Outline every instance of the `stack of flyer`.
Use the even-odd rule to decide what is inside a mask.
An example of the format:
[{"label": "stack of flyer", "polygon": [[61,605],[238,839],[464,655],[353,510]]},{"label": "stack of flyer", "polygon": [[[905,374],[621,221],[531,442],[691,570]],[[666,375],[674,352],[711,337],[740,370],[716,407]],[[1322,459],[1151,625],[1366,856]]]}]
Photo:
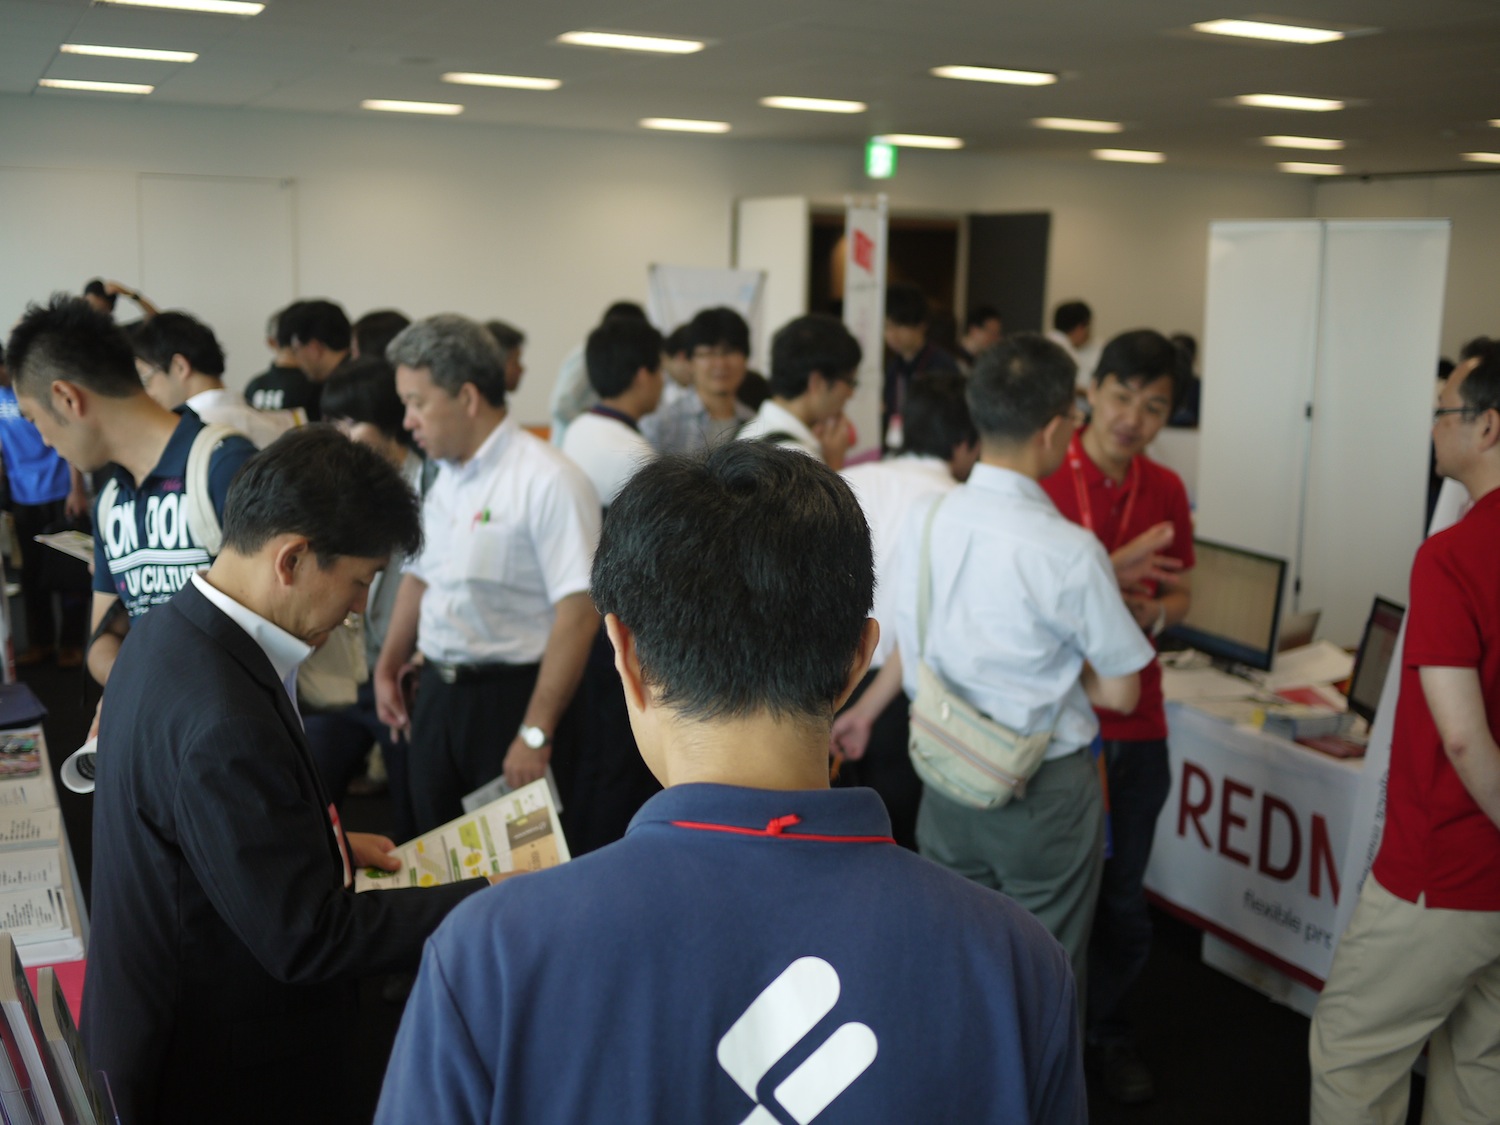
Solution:
[{"label": "stack of flyer", "polygon": [[83,955],[68,905],[70,901],[62,857],[60,816],[54,787],[43,756],[41,731],[35,728],[0,732],[0,929],[10,933],[23,959],[29,964],[73,959]]},{"label": "stack of flyer", "polygon": [[547,779],[541,779],[499,797],[428,833],[396,848],[403,865],[399,871],[389,872],[371,868],[357,873],[355,891],[437,886],[469,878],[541,870],[571,859],[558,819],[558,811]]}]

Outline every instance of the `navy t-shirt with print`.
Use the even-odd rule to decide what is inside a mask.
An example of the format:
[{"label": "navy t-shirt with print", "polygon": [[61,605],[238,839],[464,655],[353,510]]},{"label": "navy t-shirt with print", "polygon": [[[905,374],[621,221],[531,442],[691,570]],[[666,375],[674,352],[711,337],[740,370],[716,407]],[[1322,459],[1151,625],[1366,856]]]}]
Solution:
[{"label": "navy t-shirt with print", "polygon": [[[171,599],[193,574],[208,567],[212,558],[191,535],[184,481],[192,442],[204,423],[186,407],[159,461],[138,487],[129,473],[117,466],[110,467],[118,489],[108,518],[102,520],[97,499],[94,512],[95,540],[94,591],[119,596],[132,619]],[[242,464],[257,451],[248,439],[237,435],[226,438],[212,454],[209,470],[209,488],[213,506],[221,520],[230,483]]]}]

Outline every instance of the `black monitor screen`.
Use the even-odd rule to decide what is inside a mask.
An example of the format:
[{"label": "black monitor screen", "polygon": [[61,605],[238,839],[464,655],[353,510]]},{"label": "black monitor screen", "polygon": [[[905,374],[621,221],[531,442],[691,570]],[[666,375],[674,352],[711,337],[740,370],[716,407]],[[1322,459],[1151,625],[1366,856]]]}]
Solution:
[{"label": "black monitor screen", "polygon": [[1376,596],[1363,636],[1356,660],[1348,694],[1349,710],[1372,723],[1393,655],[1406,609],[1399,604]]},{"label": "black monitor screen", "polygon": [[1276,652],[1278,627],[1287,562],[1282,559],[1219,543],[1195,538],[1191,607],[1186,619],[1168,631],[1168,635],[1215,658],[1269,671]]}]

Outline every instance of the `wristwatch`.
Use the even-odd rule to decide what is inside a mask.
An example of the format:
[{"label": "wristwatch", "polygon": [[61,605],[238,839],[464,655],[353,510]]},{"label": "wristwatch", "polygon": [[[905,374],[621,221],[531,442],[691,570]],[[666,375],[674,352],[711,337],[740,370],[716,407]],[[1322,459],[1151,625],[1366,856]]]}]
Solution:
[{"label": "wristwatch", "polygon": [[526,746],[533,750],[540,750],[550,745],[550,736],[540,727],[523,724],[519,727],[518,736]]}]

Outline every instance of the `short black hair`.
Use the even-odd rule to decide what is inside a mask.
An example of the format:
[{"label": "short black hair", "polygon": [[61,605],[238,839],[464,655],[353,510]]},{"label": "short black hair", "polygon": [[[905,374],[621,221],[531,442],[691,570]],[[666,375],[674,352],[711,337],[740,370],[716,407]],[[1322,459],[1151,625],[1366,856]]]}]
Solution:
[{"label": "short black hair", "polygon": [[645,311],[637,302],[623,300],[612,303],[605,311],[600,322],[616,317],[627,317],[644,321],[649,320]]},{"label": "short black hair", "polygon": [[414,447],[414,438],[403,426],[405,409],[397,393],[394,368],[384,358],[363,356],[358,360],[342,365],[324,383],[320,398],[320,415],[329,421],[341,419],[373,425],[385,436],[396,440],[408,447]]},{"label": "short black hair", "polygon": [[334,351],[349,350],[351,338],[351,326],[343,307],[323,298],[295,302],[284,311],[278,327],[278,339],[285,337],[285,344],[317,342]]},{"label": "short black hair", "polygon": [[306,537],[321,566],[328,567],[339,557],[384,558],[396,553],[412,555],[421,549],[422,537],[420,502],[398,471],[370,447],[348,440],[329,424],[313,424],[289,431],[244,464],[230,485],[223,514],[223,547],[245,556],[256,552],[275,536],[289,533]]},{"label": "short black hair", "polygon": [[118,295],[108,292],[102,279],[91,279],[85,286],[82,293],[84,297],[93,296],[105,301],[111,310],[115,308]]},{"label": "short black hair", "polygon": [[749,326],[743,317],[733,309],[721,306],[700,310],[687,325],[688,345],[693,350],[702,347],[714,348],[721,347],[749,356],[750,352]]},{"label": "short black hair", "polygon": [[11,334],[6,350],[16,392],[42,402],[48,410],[52,409],[48,388],[55,379],[75,383],[94,393],[109,398],[125,398],[144,393],[129,338],[108,315],[93,308],[84,298],[56,292],[47,305],[30,304]]},{"label": "short black hair", "polygon": [[592,571],[592,597],[601,613],[613,613],[634,635],[643,677],[661,703],[694,720],[732,719],[767,710],[776,717],[828,723],[849,677],[873,597],[873,566],[869,527],[849,485],[817,459],[761,442],[725,442],[698,454],[668,455],[643,465],[607,511]]},{"label": "short black hair", "polygon": [[792,400],[807,391],[812,373],[817,372],[828,382],[853,380],[862,357],[862,347],[841,321],[825,314],[810,314],[791,321],[778,330],[772,340],[769,384],[772,395]]},{"label": "short black hair", "polygon": [[398,310],[384,309],[367,312],[352,324],[351,331],[361,357],[383,357],[390,342],[399,332],[411,323],[410,318]]},{"label": "short black hair", "polygon": [[493,319],[485,322],[484,326],[495,340],[503,356],[507,360],[514,351],[524,346],[526,339],[524,332],[507,322],[497,319]]},{"label": "short black hair", "polygon": [[952,372],[928,372],[913,379],[908,389],[903,415],[903,452],[949,460],[960,445],[977,443],[978,433],[970,415],[966,396],[967,378]]},{"label": "short black hair", "polygon": [[274,327],[274,334],[279,348],[287,348],[291,347],[296,336],[295,330],[300,307],[307,302],[297,300],[286,306],[273,315]]},{"label": "short black hair", "polygon": [[505,365],[499,346],[491,333],[480,323],[457,314],[438,314],[415,322],[402,330],[387,348],[386,358],[394,367],[427,368],[432,382],[451,396],[456,396],[465,384],[472,384],[485,400],[493,406],[503,406],[506,400]]},{"label": "short black hair", "polygon": [[1492,410],[1500,410],[1500,340],[1486,340],[1482,345],[1475,348],[1475,354],[1465,360],[1477,358],[1479,362],[1464,379],[1458,391],[1463,407],[1477,414]]},{"label": "short black hair", "polygon": [[1460,362],[1473,358],[1482,354],[1491,343],[1489,336],[1481,335],[1471,339],[1461,346],[1459,357]]},{"label": "short black hair", "polygon": [[1159,332],[1149,329],[1136,329],[1116,335],[1105,345],[1093,375],[1093,382],[1100,386],[1108,375],[1113,375],[1122,383],[1143,386],[1162,378],[1171,380],[1171,397],[1174,404],[1179,396],[1182,367],[1182,353],[1174,344]]},{"label": "short black hair", "polygon": [[1092,324],[1092,312],[1089,306],[1081,300],[1071,300],[1058,305],[1053,314],[1053,330],[1066,334],[1077,328]]},{"label": "short black hair", "polygon": [[1189,371],[1196,362],[1198,351],[1198,343],[1195,337],[1185,332],[1179,332],[1170,335],[1170,341],[1186,359]]},{"label": "short black hair", "polygon": [[1022,332],[1008,337],[979,357],[968,380],[967,399],[974,425],[984,439],[1010,444],[1026,441],[1074,405],[1075,361],[1057,344],[1036,333]]},{"label": "short black hair", "polygon": [[585,355],[587,379],[601,399],[611,399],[627,391],[642,368],[652,371],[660,370],[662,351],[662,337],[658,330],[646,321],[617,317],[607,319],[590,333],[586,343]]},{"label": "short black hair", "polygon": [[1002,321],[1002,317],[997,307],[989,304],[980,304],[970,308],[965,321],[965,331],[980,327],[990,320]]},{"label": "short black hair", "polygon": [[917,286],[909,283],[896,283],[887,287],[885,298],[884,318],[894,324],[905,327],[918,327],[927,325],[930,319],[931,311],[927,298]]},{"label": "short black hair", "polygon": [[689,343],[687,325],[680,325],[669,334],[663,341],[663,354],[670,356],[690,355],[692,350]]},{"label": "short black hair", "polygon": [[188,314],[170,310],[145,321],[134,329],[130,336],[135,355],[149,364],[166,372],[174,355],[182,355],[195,372],[221,378],[225,369],[224,353],[211,328]]}]

